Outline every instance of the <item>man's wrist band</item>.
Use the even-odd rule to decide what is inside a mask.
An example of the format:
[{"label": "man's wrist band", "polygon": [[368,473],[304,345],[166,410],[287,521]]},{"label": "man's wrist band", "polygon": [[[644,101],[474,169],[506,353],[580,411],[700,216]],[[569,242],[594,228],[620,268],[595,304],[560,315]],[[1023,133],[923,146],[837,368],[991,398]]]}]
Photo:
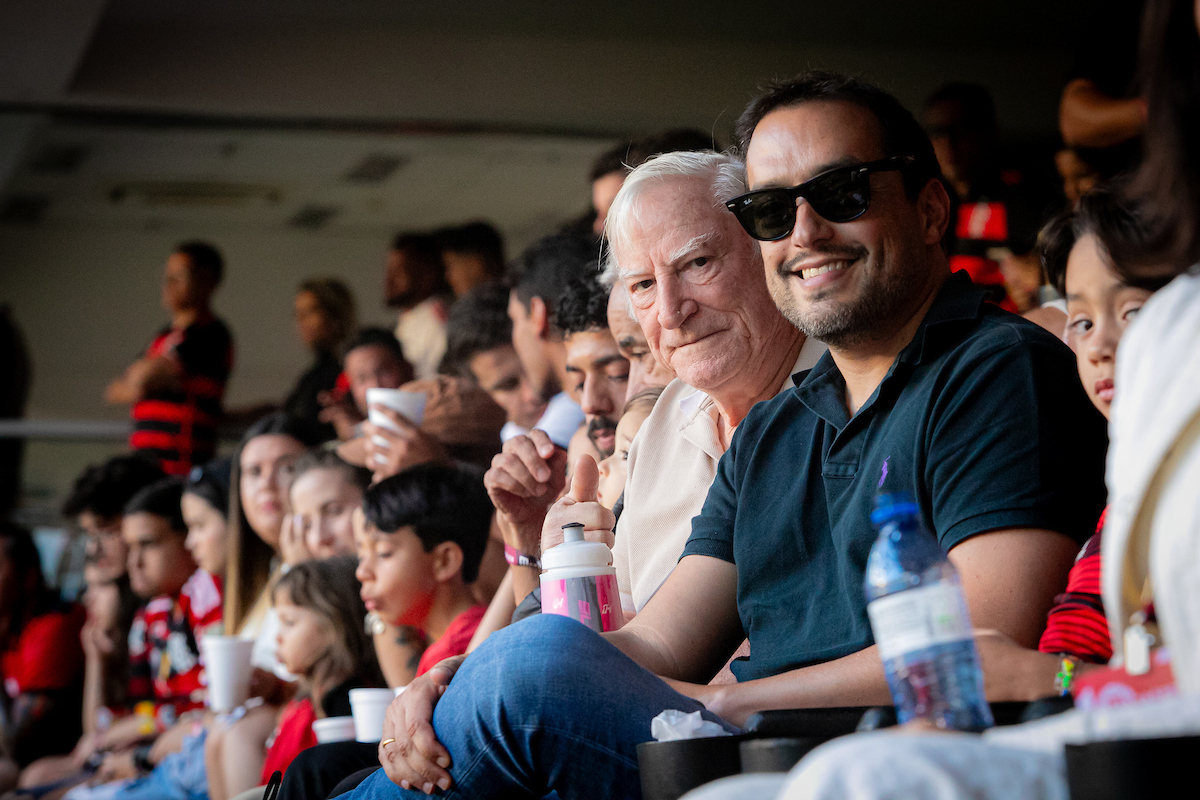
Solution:
[{"label": "man's wrist band", "polygon": [[518,550],[513,546],[505,544],[505,555],[507,563],[514,566],[530,567],[540,569],[541,567],[539,558],[529,555]]}]

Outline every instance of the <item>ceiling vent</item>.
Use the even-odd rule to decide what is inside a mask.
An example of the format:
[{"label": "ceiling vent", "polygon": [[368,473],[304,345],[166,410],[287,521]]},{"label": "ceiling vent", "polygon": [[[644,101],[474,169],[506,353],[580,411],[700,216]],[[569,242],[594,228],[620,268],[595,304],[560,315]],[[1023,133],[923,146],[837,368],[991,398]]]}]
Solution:
[{"label": "ceiling vent", "polygon": [[50,197],[40,195],[18,194],[10,194],[0,200],[0,223],[30,225],[38,223],[44,216],[51,203]]},{"label": "ceiling vent", "polygon": [[301,208],[289,221],[290,226],[297,228],[316,231],[322,228],[338,213],[338,209],[334,207],[313,205],[309,205]]},{"label": "ceiling vent", "polygon": [[252,184],[212,182],[168,182],[144,181],[116,185],[109,192],[110,201],[117,204],[134,204],[150,207],[178,207],[203,208],[269,206],[278,204],[282,198],[282,191],[276,187]]},{"label": "ceiling vent", "polygon": [[372,154],[367,156],[359,162],[345,175],[344,180],[349,183],[366,184],[382,184],[399,169],[408,163],[410,159],[404,156],[381,154]]},{"label": "ceiling vent", "polygon": [[74,143],[58,143],[52,142],[43,145],[29,162],[28,168],[31,173],[45,175],[70,175],[76,173],[92,151],[86,145]]}]

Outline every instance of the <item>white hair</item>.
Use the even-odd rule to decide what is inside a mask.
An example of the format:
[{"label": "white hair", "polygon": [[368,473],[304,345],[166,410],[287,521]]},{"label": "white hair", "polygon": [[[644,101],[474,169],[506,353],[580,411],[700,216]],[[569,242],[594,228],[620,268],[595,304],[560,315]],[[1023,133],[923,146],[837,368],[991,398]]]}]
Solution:
[{"label": "white hair", "polygon": [[640,197],[648,189],[672,179],[683,178],[700,178],[709,180],[714,208],[721,208],[725,202],[748,191],[744,163],[734,155],[709,151],[682,151],[661,154],[650,159],[629,173],[613,201],[606,218],[604,230],[606,245],[601,264],[600,282],[610,288],[619,281],[621,269],[615,252],[628,246],[632,226],[641,220]]}]

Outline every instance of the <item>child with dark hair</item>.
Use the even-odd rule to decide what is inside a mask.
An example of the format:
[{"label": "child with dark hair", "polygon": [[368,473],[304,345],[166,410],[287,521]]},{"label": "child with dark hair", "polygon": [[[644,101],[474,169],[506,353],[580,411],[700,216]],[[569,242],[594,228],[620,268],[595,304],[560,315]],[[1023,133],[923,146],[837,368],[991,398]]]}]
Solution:
[{"label": "child with dark hair", "polygon": [[[1153,293],[1166,284],[1167,279],[1150,275],[1122,277],[1113,259],[1112,252],[1136,252],[1146,245],[1150,229],[1139,208],[1120,199],[1117,187],[1099,187],[1083,195],[1073,211],[1061,213],[1048,223],[1039,239],[1042,261],[1050,281],[1067,301],[1066,341],[1076,355],[1079,374],[1088,397],[1106,419],[1111,418],[1117,349],[1124,332]],[[1098,663],[1106,663],[1113,655],[1109,630],[1101,598],[1100,580],[1102,515],[1095,535],[1087,541],[1069,575],[1067,589],[1051,612],[1038,649],[1045,653],[1064,653]]]},{"label": "child with dark hair", "polygon": [[8,789],[15,778],[17,766],[23,767],[40,756],[63,752],[78,736],[80,720],[78,713],[79,685],[84,665],[79,634],[84,623],[83,608],[63,604],[45,584],[38,552],[29,531],[0,519],[0,675],[4,689],[0,719],[0,751],[6,755],[7,769],[0,769]]},{"label": "child with dark hair", "polygon": [[[408,468],[370,487],[353,519],[358,558],[357,573],[366,610],[406,631],[411,627],[423,630],[432,642],[416,665],[416,675],[421,675],[442,660],[465,652],[487,608],[476,604],[467,584],[476,578],[489,533],[492,508],[481,478],[472,472],[442,464],[430,463]],[[285,800],[328,796],[344,778],[348,786],[378,767],[378,746],[352,742],[322,745],[301,754],[285,775],[279,796]],[[390,652],[378,651],[382,669],[388,673]]]},{"label": "child with dark hair", "polygon": [[415,627],[424,631],[431,641],[417,667],[418,676],[442,659],[464,653],[486,609],[476,603],[468,584],[475,580],[488,539],[493,508],[480,477],[457,467],[430,463],[407,469],[369,488],[364,498],[361,514],[355,514],[355,536],[359,559],[358,576],[367,608],[393,624]]},{"label": "child with dark hair", "polygon": [[351,715],[349,689],[360,687],[380,687],[385,685],[372,642],[362,623],[366,609],[358,593],[355,559],[349,555],[301,562],[281,577],[274,587],[273,600],[281,624],[277,637],[279,658],[290,671],[299,677],[299,692],[284,708],[263,765],[262,782],[266,783],[276,770],[284,773],[298,752],[318,744],[311,725],[316,719]]}]

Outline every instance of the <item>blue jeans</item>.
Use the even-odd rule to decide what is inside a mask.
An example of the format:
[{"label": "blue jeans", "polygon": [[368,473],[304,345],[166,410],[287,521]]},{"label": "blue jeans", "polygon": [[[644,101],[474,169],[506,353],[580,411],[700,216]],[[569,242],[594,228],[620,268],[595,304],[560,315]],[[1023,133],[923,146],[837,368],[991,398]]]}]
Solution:
[{"label": "blue jeans", "polygon": [[[453,786],[441,796],[455,798],[516,797],[541,798],[553,791],[563,798],[592,797],[641,797],[636,746],[651,739],[650,721],[664,710],[702,711],[705,718],[737,730],[635,663],[587,627],[572,619],[541,613],[495,633],[464,662],[435,709],[433,722],[437,737],[451,754]],[[404,791],[379,770],[353,791],[342,796],[346,800],[375,800],[427,797],[416,790]]]}]

